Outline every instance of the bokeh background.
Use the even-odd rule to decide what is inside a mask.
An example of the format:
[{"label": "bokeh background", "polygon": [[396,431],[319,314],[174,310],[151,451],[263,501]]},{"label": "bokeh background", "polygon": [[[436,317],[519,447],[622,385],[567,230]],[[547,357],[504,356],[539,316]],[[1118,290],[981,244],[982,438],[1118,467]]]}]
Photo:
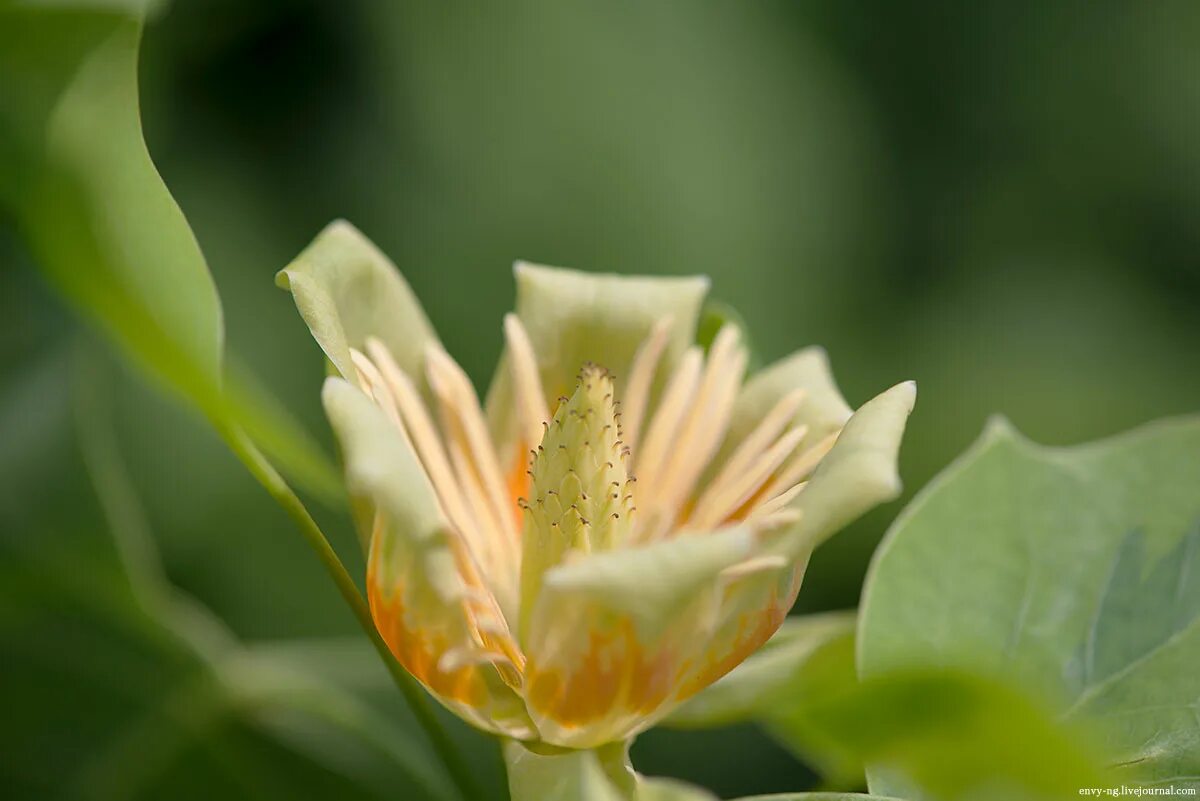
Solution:
[{"label": "bokeh background", "polygon": [[[399,264],[449,348],[481,386],[499,354],[501,316],[512,304],[511,262],[517,258],[590,270],[711,275],[716,297],[740,310],[763,362],[816,342],[828,348],[841,389],[855,406],[898,380],[916,378],[921,392],[901,457],[908,497],[963,450],[996,412],[1037,441],[1062,445],[1109,435],[1155,418],[1200,409],[1200,4],[1188,2],[930,2],[919,4],[820,2],[509,2],[504,4],[177,0],[149,26],[143,43],[142,104],[149,148],[202,245],[224,302],[229,349],[328,447],[318,396],[323,361],[288,298],[271,279],[331,218],[349,218]],[[112,494],[97,493],[95,461],[117,454],[122,510],[158,549],[166,577],[248,644],[338,643],[355,625],[291,524],[200,422],[115,362],[36,274],[7,220],[0,219],[0,508],[4,691],[10,715],[0,715],[0,776],[18,797],[48,797],[40,754],[55,750],[65,796],[158,798],[156,787],[189,788],[170,797],[264,796],[303,775],[301,798],[349,797],[345,776],[363,798],[420,798],[412,788],[357,774],[353,754],[334,766],[311,761],[321,746],[295,734],[270,744],[174,690],[173,656],[152,655],[141,623],[106,618],[107,602],[78,589],[102,573],[109,548],[94,534],[113,525]],[[725,795],[803,789],[813,781],[806,768],[752,727],[704,733],[650,732],[634,748],[638,768],[700,782]],[[854,607],[871,552],[904,500],[876,511],[822,548],[809,570],[798,611]],[[179,721],[168,749],[153,724],[127,724],[124,706],[139,702]],[[317,508],[355,570],[360,568],[343,509]],[[493,787],[499,770],[487,743],[455,728]],[[410,729],[404,710],[382,688],[376,706]],[[82,371],[103,393],[75,392]],[[332,646],[325,655],[336,670],[351,671]],[[274,766],[263,775],[245,767],[256,760]]]}]

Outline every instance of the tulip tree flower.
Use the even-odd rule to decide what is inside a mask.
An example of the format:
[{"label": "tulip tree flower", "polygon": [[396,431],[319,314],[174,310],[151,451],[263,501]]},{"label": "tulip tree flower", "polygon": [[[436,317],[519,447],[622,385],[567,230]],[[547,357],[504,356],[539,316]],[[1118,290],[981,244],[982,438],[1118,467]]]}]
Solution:
[{"label": "tulip tree flower", "polygon": [[334,223],[279,276],[332,365],[322,399],[345,456],[347,484],[368,558],[367,590],[374,622],[400,663],[446,707],[481,729],[506,738],[572,749],[593,749],[627,741],[738,665],[776,632],[794,601],[810,555],[819,543],[869,508],[898,494],[896,451],[916,393],[912,382],[896,385],[852,413],[833,383],[823,351],[806,348],[747,377],[747,351],[736,326],[726,323],[706,349],[694,344],[697,319],[709,285],[704,277],[624,277],[516,264],[517,310],[503,319],[505,350],[483,405],[465,373],[443,348],[407,283],[385,257],[347,223]]}]

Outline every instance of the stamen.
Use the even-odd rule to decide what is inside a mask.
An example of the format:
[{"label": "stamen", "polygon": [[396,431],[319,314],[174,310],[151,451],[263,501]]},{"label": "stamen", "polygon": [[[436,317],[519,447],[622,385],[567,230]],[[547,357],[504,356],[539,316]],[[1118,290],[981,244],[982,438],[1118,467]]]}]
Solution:
[{"label": "stamen", "polygon": [[447,439],[458,444],[491,503],[490,516],[508,541],[516,545],[518,535],[512,507],[506,496],[503,479],[477,396],[465,373],[440,346],[430,345],[426,352],[427,370],[431,386],[441,402],[444,415],[447,419]]},{"label": "stamen", "polygon": [[787,507],[796,496],[800,494],[808,482],[800,482],[785,491],[758,504],[746,517],[747,522],[753,523],[765,516]]},{"label": "stamen", "polygon": [[624,410],[622,420],[623,440],[631,450],[636,449],[643,417],[645,413],[651,387],[658,364],[668,342],[673,318],[668,316],[656,321],[649,335],[638,348],[631,366],[628,380],[623,397],[622,406]]},{"label": "stamen", "polygon": [[772,513],[761,516],[754,521],[754,525],[761,530],[769,530],[791,525],[796,522],[801,518],[801,511],[798,509],[783,509]]},{"label": "stamen", "polygon": [[703,491],[704,495],[724,494],[729,483],[737,480],[763,451],[771,445],[793,419],[807,393],[804,389],[797,389],[787,394],[778,401],[756,427],[742,441],[730,456],[718,474]]},{"label": "stamen", "polygon": [[748,501],[771,476],[796,448],[806,435],[808,428],[802,425],[792,429],[742,471],[717,488],[707,490],[702,496],[689,522],[697,528],[704,529],[715,527],[724,522]]},{"label": "stamen", "polygon": [[729,581],[734,581],[758,573],[785,568],[791,563],[783,556],[761,556],[749,559],[731,566],[721,571],[720,577]]},{"label": "stamen", "polygon": [[683,420],[685,412],[698,384],[703,356],[699,347],[693,346],[687,350],[669,383],[647,429],[645,441],[640,453],[635,453],[635,472],[639,475],[643,492],[640,500],[645,504],[668,455],[668,450]]},{"label": "stamen", "polygon": [[[736,326],[727,324],[718,333],[713,343],[702,382],[679,433],[668,466],[659,479],[659,490],[655,494],[658,505],[665,510],[679,510],[724,437],[742,379],[747,357],[746,350],[737,346],[741,335]],[[667,524],[675,522],[672,518],[667,518]]]},{"label": "stamen", "polygon": [[351,359],[357,374],[361,388],[370,396],[396,426],[411,449],[412,443],[409,434],[403,423],[394,397],[380,372],[368,357],[356,349],[350,348]]},{"label": "stamen", "polygon": [[541,440],[544,425],[550,419],[537,366],[536,356],[528,335],[518,317],[510,313],[504,317],[504,329],[509,351],[516,407],[524,430],[522,434],[524,443],[532,446]]},{"label": "stamen", "polygon": [[367,348],[378,368],[415,443],[415,450],[433,486],[441,507],[453,528],[463,540],[465,547],[460,568],[470,567],[469,574],[463,577],[469,584],[478,582],[481,586],[477,591],[500,603],[500,608],[511,608],[516,599],[515,560],[512,554],[505,553],[501,539],[488,536],[489,525],[470,504],[452,468],[438,431],[412,380],[399,368],[388,349],[377,339],[367,341]]},{"label": "stamen", "polygon": [[807,477],[817,466],[824,457],[831,450],[839,435],[840,430],[830,434],[806,450],[799,452],[777,477],[769,483],[763,494],[767,499],[786,490]]},{"label": "stamen", "polygon": [[472,543],[472,549],[477,553],[487,552],[486,544],[479,541],[479,524],[468,511],[435,426],[411,379],[397,365],[387,348],[378,340],[372,339],[367,341],[367,348],[376,362],[395,399],[400,412],[411,431],[418,455],[452,524]]}]

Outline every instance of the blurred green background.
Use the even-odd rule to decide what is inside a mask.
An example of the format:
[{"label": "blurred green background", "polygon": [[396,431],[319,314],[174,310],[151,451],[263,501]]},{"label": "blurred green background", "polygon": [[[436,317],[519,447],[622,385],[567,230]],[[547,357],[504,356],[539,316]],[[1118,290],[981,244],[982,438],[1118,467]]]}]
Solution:
[{"label": "blurred green background", "polygon": [[[400,265],[451,351],[482,387],[501,348],[500,318],[512,304],[514,258],[594,270],[712,275],[715,296],[741,310],[763,361],[815,342],[827,347],[841,388],[854,406],[901,379],[916,378],[921,392],[901,459],[909,495],[961,451],[995,412],[1041,443],[1075,443],[1200,407],[1200,4],[1190,2],[660,3],[513,2],[502,4],[177,0],[147,30],[142,49],[143,114],[150,151],[199,238],[223,299],[229,346],[325,444],[330,439],[318,405],[321,355],[273,275],[331,218],[349,218]],[[160,551],[167,578],[249,643],[336,642],[356,629],[318,564],[281,513],[201,422],[115,363],[34,272],[8,221],[0,221],[0,504],[3,691],[9,715],[0,716],[0,778],[15,797],[169,797],[268,796],[286,786],[288,798],[423,798],[348,758],[333,761],[288,724],[286,737],[264,740],[255,726],[181,705],[178,742],[166,750],[154,731],[125,726],[130,708],[173,709],[174,679],[187,674],[169,637],[137,615],[118,625],[110,583],[114,517],[143,530]],[[633,752],[640,770],[688,778],[726,795],[804,789],[812,774],[758,732],[746,727],[708,733],[650,732]],[[854,607],[871,551],[903,501],[873,513],[825,546],[812,563],[798,610]],[[362,569],[343,511],[317,508],[354,570]],[[412,726],[385,686],[369,704],[405,734]],[[456,728],[495,785],[499,771],[486,743]],[[116,457],[122,486],[97,487],[95,463]],[[148,763],[148,778],[128,781],[127,766]],[[245,767],[260,753],[272,772]]]}]

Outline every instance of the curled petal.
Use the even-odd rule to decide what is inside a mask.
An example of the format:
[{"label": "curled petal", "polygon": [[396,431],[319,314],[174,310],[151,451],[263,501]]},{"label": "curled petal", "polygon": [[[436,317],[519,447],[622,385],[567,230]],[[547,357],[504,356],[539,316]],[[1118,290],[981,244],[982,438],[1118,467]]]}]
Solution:
[{"label": "curled petal", "polygon": [[425,346],[438,340],[418,300],[396,266],[349,222],[339,220],[328,225],[304,251],[276,275],[276,283],[282,288],[290,290],[301,315],[332,364],[343,377],[353,381],[356,375],[350,349],[365,350],[367,338],[374,337],[383,342],[404,371],[411,375],[421,375]]},{"label": "curled petal", "polygon": [[895,386],[863,405],[846,423],[831,450],[821,461],[812,477],[790,506],[802,512],[800,520],[772,547],[773,551],[792,558],[799,558],[832,534],[875,506],[898,497],[902,488],[897,466],[899,449],[906,422],[916,401],[916,384],[910,380]]}]

